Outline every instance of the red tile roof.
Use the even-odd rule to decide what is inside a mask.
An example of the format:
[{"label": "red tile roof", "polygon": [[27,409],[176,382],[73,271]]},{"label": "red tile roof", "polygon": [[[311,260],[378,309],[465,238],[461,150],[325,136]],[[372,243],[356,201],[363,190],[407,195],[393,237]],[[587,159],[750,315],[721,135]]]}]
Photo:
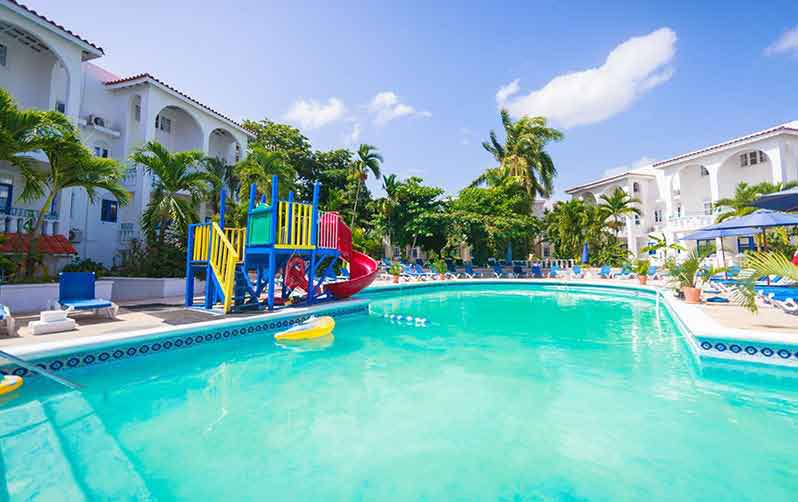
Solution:
[{"label": "red tile roof", "polygon": [[[70,242],[64,236],[60,235],[46,235],[40,236],[37,246],[40,253],[47,254],[61,255],[68,254],[77,254],[76,250]],[[29,238],[29,234],[17,233],[0,233],[0,253],[24,253],[28,251]]]},{"label": "red tile roof", "polygon": [[230,122],[243,129],[243,126],[238,122],[228,117],[188,95],[182,92],[168,84],[148,73],[142,73],[134,75],[104,82],[105,85],[109,86],[127,83],[142,79],[151,80],[163,86],[204,109]]},{"label": "red tile roof", "polygon": [[68,34],[89,45],[104,54],[104,50],[99,46],[91,42],[61,25],[34,10],[20,3],[16,0],[7,0],[12,4],[20,8],[44,21]]}]

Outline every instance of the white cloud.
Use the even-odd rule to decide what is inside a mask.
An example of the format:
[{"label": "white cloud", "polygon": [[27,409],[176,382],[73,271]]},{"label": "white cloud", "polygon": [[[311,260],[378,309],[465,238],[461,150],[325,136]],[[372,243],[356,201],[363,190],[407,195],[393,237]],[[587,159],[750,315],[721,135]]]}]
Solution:
[{"label": "white cloud", "polygon": [[315,100],[307,100],[301,99],[295,102],[289,111],[283,116],[288,120],[297,123],[300,127],[308,129],[316,129],[333,122],[343,119],[346,112],[346,108],[342,100],[334,97],[330,97],[325,105]]},{"label": "white cloud", "polygon": [[609,118],[625,110],[638,98],[646,92],[670,79],[673,74],[671,64],[675,54],[677,35],[669,28],[662,28],[647,35],[628,39],[612,50],[603,65],[599,67],[557,76],[540,89],[511,99],[517,93],[518,81],[514,81],[500,88],[496,95],[498,104],[507,108],[513,116],[540,115],[547,117],[557,126],[566,127],[599,122]]},{"label": "white cloud", "polygon": [[798,54],[798,25],[794,28],[786,31],[772,44],[765,49],[765,55],[776,55],[788,53],[793,53]]},{"label": "white cloud", "polygon": [[401,102],[398,95],[391,91],[383,91],[376,95],[368,106],[368,110],[374,117],[374,122],[378,125],[383,125],[393,120],[403,117],[431,117],[430,111],[417,111],[414,107]]},{"label": "white cloud", "polygon": [[349,133],[345,135],[344,141],[345,145],[352,145],[356,144],[359,140],[362,132],[360,123],[356,122],[352,125],[352,129]]},{"label": "white cloud", "polygon": [[520,79],[516,79],[511,82],[505,85],[500,87],[496,94],[496,100],[499,106],[502,108],[510,97],[517,94],[520,90]]}]

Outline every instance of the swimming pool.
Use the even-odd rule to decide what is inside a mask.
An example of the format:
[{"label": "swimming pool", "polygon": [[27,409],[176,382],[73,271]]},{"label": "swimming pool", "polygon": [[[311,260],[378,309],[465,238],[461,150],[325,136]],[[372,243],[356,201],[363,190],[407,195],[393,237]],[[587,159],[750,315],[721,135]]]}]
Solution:
[{"label": "swimming pool", "polygon": [[[85,385],[83,392],[66,391],[41,378],[31,378],[20,396],[0,407],[0,450],[6,490],[11,500],[35,497],[53,500],[130,497],[140,499],[341,499],[433,500],[544,497],[555,499],[794,499],[798,463],[792,441],[798,431],[798,385],[790,378],[745,372],[704,373],[666,312],[647,296],[538,286],[484,284],[369,295],[371,312],[340,316],[332,343],[278,347],[269,335],[233,337],[222,343],[200,343],[185,349],[66,370],[62,374]],[[426,323],[390,321],[385,314],[426,318]]]}]

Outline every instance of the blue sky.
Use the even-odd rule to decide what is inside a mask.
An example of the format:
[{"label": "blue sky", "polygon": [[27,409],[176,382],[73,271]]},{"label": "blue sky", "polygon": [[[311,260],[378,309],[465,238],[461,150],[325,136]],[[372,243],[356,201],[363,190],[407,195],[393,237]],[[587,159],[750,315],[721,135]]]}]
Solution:
[{"label": "blue sky", "polygon": [[564,130],[566,140],[549,148],[558,168],[557,191],[602,175],[608,169],[634,164],[641,159],[659,159],[798,118],[798,2],[718,2],[550,2],[484,3],[374,2],[267,2],[257,1],[217,2],[140,0],[135,2],[28,0],[24,3],[103,47],[107,55],[96,63],[122,76],[147,71],[234,118],[270,119],[298,124],[319,150],[365,142],[379,146],[385,158],[384,170],[404,176],[415,175],[455,193],[493,161],[480,145],[490,129],[499,127],[496,91],[518,79],[517,90],[505,101],[515,113],[546,113]]}]

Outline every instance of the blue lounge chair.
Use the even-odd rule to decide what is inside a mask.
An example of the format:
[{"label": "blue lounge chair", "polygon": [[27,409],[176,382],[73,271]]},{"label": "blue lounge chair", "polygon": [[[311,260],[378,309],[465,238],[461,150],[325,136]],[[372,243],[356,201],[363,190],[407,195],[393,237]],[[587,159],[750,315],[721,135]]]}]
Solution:
[{"label": "blue lounge chair", "polygon": [[548,277],[551,278],[557,278],[559,274],[560,270],[558,265],[553,263],[548,273]]},{"label": "blue lounge chair", "polygon": [[15,336],[16,334],[15,319],[11,315],[9,308],[7,306],[0,304],[0,326],[4,325],[8,335],[11,336]]},{"label": "blue lounge chair", "polygon": [[515,278],[528,277],[528,273],[524,270],[522,265],[515,263],[513,266],[512,270],[513,270],[512,274]]},{"label": "blue lounge chair", "polygon": [[623,266],[619,272],[613,275],[612,274],[612,278],[621,279],[630,279],[635,277],[635,275],[632,271],[629,266]]},{"label": "blue lounge chair", "polygon": [[464,276],[470,279],[483,277],[482,273],[474,270],[472,262],[464,262]]},{"label": "blue lounge chair", "polygon": [[117,306],[109,300],[96,298],[95,293],[95,281],[96,277],[94,272],[63,272],[59,274],[59,296],[58,303],[61,308],[71,311],[85,311],[87,310],[94,311],[96,315],[101,313],[110,318],[115,318],[118,310]]},{"label": "blue lounge chair", "polygon": [[494,262],[492,265],[493,272],[496,278],[505,278],[508,276],[507,275],[502,268],[500,264]]},{"label": "blue lounge chair", "polygon": [[530,275],[529,273],[530,277],[537,278],[543,278],[541,267],[539,264],[535,264],[531,266]]},{"label": "blue lounge chair", "polygon": [[423,267],[418,263],[417,262],[414,266],[415,271],[418,276],[424,279],[433,279],[435,278],[436,274],[430,271],[425,271]]},{"label": "blue lounge chair", "polygon": [[607,279],[610,278],[611,274],[611,270],[609,266],[607,265],[602,265],[598,273],[598,276],[603,279]]},{"label": "blue lounge chair", "polygon": [[457,270],[454,262],[450,259],[446,261],[447,273],[447,277],[454,278],[460,278],[461,276],[459,272]]},{"label": "blue lounge chair", "polygon": [[653,265],[652,265],[648,267],[647,276],[652,280],[660,278],[659,277],[657,271],[657,267]]},{"label": "blue lounge chair", "polygon": [[578,279],[584,278],[584,273],[580,265],[574,265],[571,269],[570,274],[571,278]]}]

